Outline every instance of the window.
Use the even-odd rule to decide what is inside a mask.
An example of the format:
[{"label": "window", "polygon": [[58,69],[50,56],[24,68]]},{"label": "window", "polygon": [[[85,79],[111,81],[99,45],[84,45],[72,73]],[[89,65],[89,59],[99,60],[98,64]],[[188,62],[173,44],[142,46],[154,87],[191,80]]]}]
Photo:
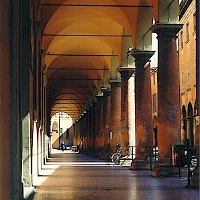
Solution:
[{"label": "window", "polygon": [[188,66],[188,89],[192,88],[191,87],[190,76],[190,66]]},{"label": "window", "polygon": [[182,71],[181,74],[181,85],[182,83],[181,88],[181,92],[184,93],[185,92],[184,83],[184,71]]},{"label": "window", "polygon": [[193,16],[193,22],[194,34],[196,31],[196,13],[194,13]]},{"label": "window", "polygon": [[189,42],[189,23],[187,23],[186,26],[186,43]]},{"label": "window", "polygon": [[196,57],[194,60],[194,77],[193,81],[194,79],[194,83],[196,86],[196,75],[197,77],[196,72]]},{"label": "window", "polygon": [[183,48],[183,31],[181,31],[180,34],[180,48]]},{"label": "window", "polygon": [[52,125],[52,131],[54,131],[58,132],[58,124],[55,120]]},{"label": "window", "polygon": [[155,74],[154,72],[152,79],[153,77],[153,85],[157,84],[156,83],[155,80],[156,82],[155,78]]},{"label": "window", "polygon": [[156,110],[157,104],[157,95],[155,94],[153,94],[153,112],[156,112],[157,108]]}]

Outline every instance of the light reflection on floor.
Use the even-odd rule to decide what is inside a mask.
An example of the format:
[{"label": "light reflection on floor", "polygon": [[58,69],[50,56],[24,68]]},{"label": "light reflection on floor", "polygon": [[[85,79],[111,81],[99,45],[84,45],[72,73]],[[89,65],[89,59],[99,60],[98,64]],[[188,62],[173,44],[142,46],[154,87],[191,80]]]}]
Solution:
[{"label": "light reflection on floor", "polygon": [[107,200],[195,200],[199,199],[199,195],[198,190],[188,190],[184,187],[187,182],[185,177],[180,179],[176,177],[168,177],[156,178],[151,176],[149,170],[137,171],[131,170],[127,167],[118,165],[114,165],[111,163],[89,157],[85,155],[69,153],[65,151],[59,154],[59,151],[54,151],[52,158],[48,158],[48,160],[43,167],[38,178],[38,183],[35,196],[32,200]]}]

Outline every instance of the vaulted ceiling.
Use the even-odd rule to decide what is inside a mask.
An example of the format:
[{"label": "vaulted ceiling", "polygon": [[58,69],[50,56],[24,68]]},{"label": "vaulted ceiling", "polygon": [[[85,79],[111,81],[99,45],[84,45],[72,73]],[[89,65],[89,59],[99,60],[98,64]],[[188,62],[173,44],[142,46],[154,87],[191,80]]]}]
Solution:
[{"label": "vaulted ceiling", "polygon": [[46,68],[45,75],[47,85],[47,97],[48,105],[52,115],[58,112],[67,112],[75,121],[79,116],[95,97],[96,95],[101,94],[101,87],[108,87],[108,80],[118,78],[117,69],[120,65],[126,67],[124,61],[127,57],[126,53],[129,47],[139,48],[140,41],[148,31],[152,23],[152,19],[158,22],[158,0],[104,0],[100,1],[88,0],[47,0],[42,2],[41,6],[42,26],[42,46],[45,55],[44,60]]}]

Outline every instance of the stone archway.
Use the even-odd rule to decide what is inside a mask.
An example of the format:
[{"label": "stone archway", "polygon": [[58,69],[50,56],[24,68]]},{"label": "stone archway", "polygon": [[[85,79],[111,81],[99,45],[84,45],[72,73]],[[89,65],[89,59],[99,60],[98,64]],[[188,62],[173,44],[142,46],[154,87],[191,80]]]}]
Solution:
[{"label": "stone archway", "polygon": [[189,142],[190,146],[194,146],[194,122],[193,111],[193,107],[190,101],[188,105],[187,120],[187,139],[189,139]]}]

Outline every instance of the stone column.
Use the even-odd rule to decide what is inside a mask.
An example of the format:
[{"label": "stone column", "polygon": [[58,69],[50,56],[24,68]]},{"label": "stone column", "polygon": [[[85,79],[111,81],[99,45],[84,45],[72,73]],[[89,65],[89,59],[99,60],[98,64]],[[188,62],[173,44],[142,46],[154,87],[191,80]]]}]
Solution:
[{"label": "stone column", "polygon": [[147,168],[149,169],[148,163],[146,159],[150,154],[150,148],[153,144],[153,130],[152,107],[152,102],[151,85],[150,66],[149,64],[145,65],[147,63],[154,53],[154,51],[149,51],[137,50],[133,52],[133,56],[135,59],[136,70],[135,71],[135,104],[136,136],[136,158],[132,164],[132,169],[143,169]]},{"label": "stone column", "polygon": [[[158,38],[158,99],[158,142],[159,162],[164,166],[171,166],[171,146],[173,143],[180,142],[180,110],[179,79],[179,75],[178,60],[176,40],[177,36],[176,35],[180,30],[183,26],[180,24],[162,24],[158,23],[153,26],[152,31],[158,34]],[[156,169],[151,174],[156,176],[170,174],[169,167],[163,171],[164,168]]]},{"label": "stone column", "polygon": [[[128,153],[129,141],[129,118],[131,118],[130,113],[131,115],[130,109],[129,111],[130,106],[129,104],[131,100],[130,96],[132,95],[133,99],[134,97],[134,92],[133,94],[129,94],[129,88],[131,87],[130,80],[130,79],[134,78],[132,76],[134,72],[135,69],[133,68],[121,67],[120,66],[119,71],[121,75],[121,141],[120,141],[122,149],[122,154],[125,155]],[[134,87],[134,85],[131,86]],[[133,101],[132,103],[134,103]],[[133,121],[132,123],[134,123]]]},{"label": "stone column", "polygon": [[117,143],[120,143],[121,125],[121,81],[117,80],[110,80],[111,88],[111,127],[110,136],[111,148],[111,152],[115,152],[116,151],[116,147]]}]

